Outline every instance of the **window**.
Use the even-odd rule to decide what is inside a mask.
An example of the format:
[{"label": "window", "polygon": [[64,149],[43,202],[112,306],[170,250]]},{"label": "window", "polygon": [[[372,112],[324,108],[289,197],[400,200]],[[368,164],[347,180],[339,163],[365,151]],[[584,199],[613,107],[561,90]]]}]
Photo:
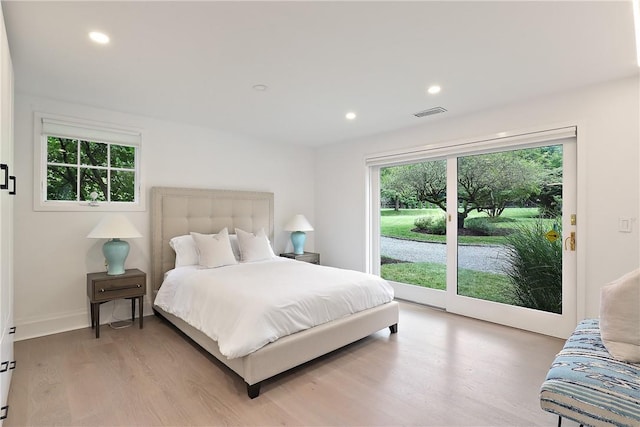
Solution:
[{"label": "window", "polygon": [[141,135],[139,131],[122,130],[86,122],[79,122],[42,115],[36,115],[36,144],[38,164],[36,170],[39,188],[33,207],[38,210],[142,210],[139,165]]}]

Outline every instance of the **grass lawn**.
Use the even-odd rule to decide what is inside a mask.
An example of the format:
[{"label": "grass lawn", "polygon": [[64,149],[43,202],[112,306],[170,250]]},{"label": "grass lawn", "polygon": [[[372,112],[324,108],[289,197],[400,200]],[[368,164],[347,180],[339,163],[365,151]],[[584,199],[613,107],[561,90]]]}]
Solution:
[{"label": "grass lawn", "polygon": [[[511,285],[506,275],[463,269],[459,269],[458,274],[458,294],[490,301],[508,304],[515,304],[511,296]],[[445,265],[436,263],[399,263],[395,264],[385,264],[381,266],[381,276],[388,280],[441,290],[446,289],[446,280]]]},{"label": "grass lawn", "polygon": [[[458,269],[458,294],[490,301],[514,305],[518,305],[512,297],[512,285],[506,275],[497,274],[465,269]],[[381,219],[380,224],[382,236],[419,241],[446,243],[446,236],[433,235],[413,232],[415,219],[421,216],[436,215],[444,216],[444,212],[437,208],[432,209],[404,209],[397,211],[390,209],[381,209]],[[445,265],[436,263],[399,263],[381,265],[381,276],[388,280],[436,289],[444,290],[446,286]],[[493,223],[495,227],[515,228],[529,224],[534,225],[539,219],[538,208],[506,208],[501,217],[516,220],[514,221]],[[459,244],[489,244],[500,245],[505,244],[505,236],[457,236]],[[485,213],[471,212],[467,219],[478,217],[488,217]],[[554,220],[550,219],[544,219],[546,229],[552,229]]]},{"label": "grass lawn", "polygon": [[[446,236],[431,235],[410,231],[415,228],[414,222],[417,217],[431,215],[445,215],[441,209],[435,208],[433,209],[402,209],[398,211],[391,209],[381,209],[381,216],[380,227],[382,236],[399,238],[419,241],[436,242],[446,242]],[[519,225],[536,222],[538,219],[538,208],[506,208],[501,217],[510,218],[517,220],[513,222],[496,223],[495,227],[503,227],[512,228]],[[459,243],[466,244],[504,244],[505,240],[503,236],[459,236]],[[475,211],[469,214],[468,218],[481,217],[486,217],[486,213],[479,213]],[[543,220],[549,222],[549,230],[552,226],[553,220]]]}]

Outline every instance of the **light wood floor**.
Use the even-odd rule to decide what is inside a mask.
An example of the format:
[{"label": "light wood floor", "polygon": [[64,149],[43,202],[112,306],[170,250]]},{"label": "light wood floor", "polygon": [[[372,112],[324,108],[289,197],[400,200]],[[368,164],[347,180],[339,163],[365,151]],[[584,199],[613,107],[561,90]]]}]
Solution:
[{"label": "light wood floor", "polygon": [[[563,344],[561,340],[453,315],[418,305],[401,303],[399,333],[391,336],[387,329],[264,383],[259,398],[249,400],[243,381],[231,371],[201,351],[165,322],[155,317],[146,317],[143,331],[137,327],[115,330],[103,325],[99,340],[89,328],[15,343],[16,369],[13,376],[9,400],[9,417],[3,426],[50,425],[255,425],[340,425],[511,426],[556,425],[558,418],[539,409],[538,391],[552,360]],[[564,420],[563,426],[576,425]]]}]

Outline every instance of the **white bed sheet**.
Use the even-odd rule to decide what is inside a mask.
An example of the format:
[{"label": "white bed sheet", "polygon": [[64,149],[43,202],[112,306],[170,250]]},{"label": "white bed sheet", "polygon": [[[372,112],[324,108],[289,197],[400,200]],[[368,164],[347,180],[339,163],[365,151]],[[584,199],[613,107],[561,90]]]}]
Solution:
[{"label": "white bed sheet", "polygon": [[282,337],[389,302],[394,298],[393,288],[381,277],[354,271],[316,265],[284,258],[277,258],[272,260],[239,264],[210,269],[193,266],[177,268],[168,272],[154,302],[158,307],[182,319],[217,342],[221,353],[230,359],[244,356]]}]

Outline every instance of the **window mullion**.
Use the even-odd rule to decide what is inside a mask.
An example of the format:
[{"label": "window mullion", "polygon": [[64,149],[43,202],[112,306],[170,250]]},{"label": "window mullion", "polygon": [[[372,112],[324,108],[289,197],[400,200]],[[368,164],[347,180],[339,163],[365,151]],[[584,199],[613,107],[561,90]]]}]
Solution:
[{"label": "window mullion", "polygon": [[106,200],[111,203],[111,144],[107,144],[107,191]]},{"label": "window mullion", "polygon": [[76,167],[76,182],[77,186],[76,191],[76,202],[80,202],[81,180],[81,172],[82,174],[81,165],[81,143],[78,139],[76,146],[77,146]]}]

